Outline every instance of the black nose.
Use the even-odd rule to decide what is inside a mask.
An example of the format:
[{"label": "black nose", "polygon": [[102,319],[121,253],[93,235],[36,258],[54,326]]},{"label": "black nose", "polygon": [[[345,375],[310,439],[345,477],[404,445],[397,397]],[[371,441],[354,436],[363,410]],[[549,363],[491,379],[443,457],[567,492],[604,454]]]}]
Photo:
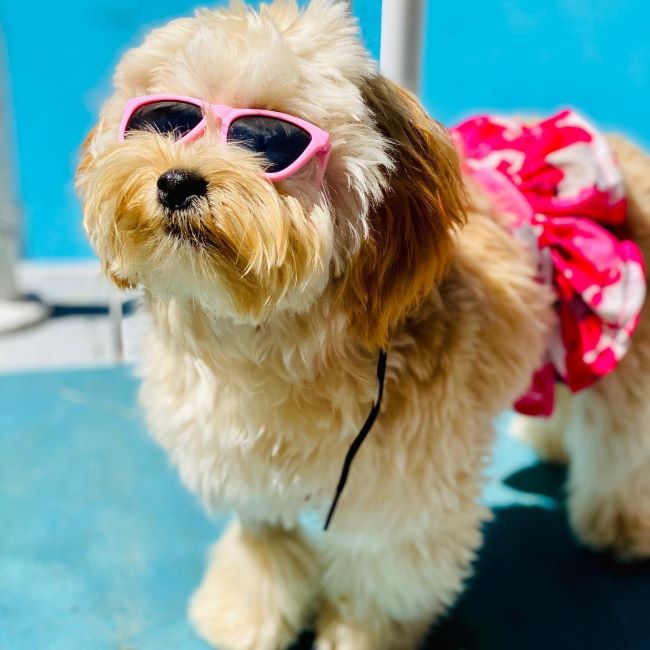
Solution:
[{"label": "black nose", "polygon": [[172,210],[180,209],[188,206],[193,197],[200,197],[205,196],[207,188],[207,182],[202,176],[195,172],[184,169],[169,169],[159,176],[157,183],[159,200],[162,205]]}]

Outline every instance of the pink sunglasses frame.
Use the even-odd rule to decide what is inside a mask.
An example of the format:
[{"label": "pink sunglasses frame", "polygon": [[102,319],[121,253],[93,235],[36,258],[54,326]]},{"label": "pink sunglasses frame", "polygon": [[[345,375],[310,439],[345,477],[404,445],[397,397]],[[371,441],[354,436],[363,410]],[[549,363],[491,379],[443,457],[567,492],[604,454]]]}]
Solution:
[{"label": "pink sunglasses frame", "polygon": [[128,123],[136,111],[147,104],[164,101],[177,101],[191,104],[203,110],[203,119],[190,131],[178,140],[177,143],[189,143],[199,138],[205,133],[208,113],[220,121],[220,134],[222,142],[226,145],[228,132],[231,124],[239,118],[246,116],[263,116],[277,118],[301,128],[310,135],[311,141],[303,153],[288,168],[272,173],[264,173],[265,178],[272,182],[284,180],[303,168],[315,156],[318,169],[318,183],[321,183],[327,167],[332,149],[329,133],[309,122],[285,113],[253,108],[238,108],[226,105],[209,103],[190,96],[159,94],[136,97],[126,102],[119,130],[119,141],[124,142],[127,134],[126,130]]}]

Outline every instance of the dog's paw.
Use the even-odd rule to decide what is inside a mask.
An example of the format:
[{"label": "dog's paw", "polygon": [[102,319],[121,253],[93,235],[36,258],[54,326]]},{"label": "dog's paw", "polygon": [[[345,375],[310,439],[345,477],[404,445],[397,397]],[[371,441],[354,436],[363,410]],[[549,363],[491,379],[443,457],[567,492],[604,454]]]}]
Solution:
[{"label": "dog's paw", "polygon": [[324,624],[319,625],[316,641],[314,646],[315,650],[378,650],[378,648],[384,649],[383,645],[377,646],[374,642],[373,636],[369,631],[345,621],[339,619],[335,620],[331,620]]},{"label": "dog's paw", "polygon": [[243,592],[234,585],[219,584],[206,587],[204,583],[193,596],[189,611],[190,620],[201,638],[219,650],[283,650],[289,646],[296,634],[296,630],[276,612],[271,611],[253,598],[249,600]]},{"label": "dog's paw", "polygon": [[325,604],[317,625],[317,636],[314,646],[314,650],[416,650],[428,627],[425,623],[400,623],[388,620],[378,614],[375,625],[365,625],[343,619],[332,605]]},{"label": "dog's paw", "polygon": [[309,612],[314,597],[312,588],[314,564],[308,549],[297,536],[283,533],[270,533],[261,537],[252,537],[235,525],[216,547],[208,570],[201,585],[193,596],[189,610],[189,618],[201,637],[219,650],[285,650],[298,634]]},{"label": "dog's paw", "polygon": [[585,498],[571,498],[569,511],[572,526],[579,539],[588,546],[596,550],[610,550],[622,561],[632,561],[650,558],[650,494],[643,498],[624,498],[619,495],[604,494],[592,495]]}]

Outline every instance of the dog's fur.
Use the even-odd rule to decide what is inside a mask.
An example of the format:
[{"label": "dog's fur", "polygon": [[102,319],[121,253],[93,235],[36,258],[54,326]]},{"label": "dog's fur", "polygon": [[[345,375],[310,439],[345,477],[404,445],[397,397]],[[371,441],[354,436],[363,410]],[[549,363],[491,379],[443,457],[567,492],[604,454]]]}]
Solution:
[{"label": "dog's fur", "polygon": [[[192,600],[190,616],[201,635],[224,650],[282,649],[316,613],[318,650],[402,650],[415,648],[426,629],[457,597],[481,540],[480,526],[487,513],[478,503],[483,465],[491,443],[493,417],[525,389],[541,358],[553,319],[551,293],[534,280],[531,261],[475,186],[461,178],[457,156],[445,130],[427,116],[414,98],[377,74],[344,3],[317,0],[300,12],[293,1],[278,1],[256,12],[237,4],[225,11],[202,11],[152,32],[141,46],[125,54],[115,74],[115,88],[85,146],[77,178],[87,232],[108,273],[119,286],[142,286],[154,324],[143,368],[142,398],[154,436],[168,451],[187,485],[211,508],[234,508],[239,518],[215,549],[205,579]],[[624,558],[650,556],[650,319],[645,309],[632,349],[614,373],[575,397],[566,395],[554,419],[522,427],[544,454],[571,459],[569,513],[577,536],[595,548],[611,548]],[[134,96],[161,92],[190,94],[213,102],[280,110],[312,121],[331,133],[334,153],[322,188],[313,187],[313,166],[275,186],[261,177],[259,159],[236,146],[222,146],[212,132],[184,147],[148,132],[118,143],[118,124],[124,103]],[[385,399],[378,422],[358,457],[329,533],[314,535],[300,531],[299,516],[308,509],[324,518],[348,447],[366,417],[376,393],[375,367],[380,346],[390,346]],[[650,159],[627,140],[611,138],[630,192],[629,234],[650,256]],[[176,217],[180,237],[165,230],[168,215],[156,200],[156,178],[170,167],[195,169],[209,180],[208,197]]]}]

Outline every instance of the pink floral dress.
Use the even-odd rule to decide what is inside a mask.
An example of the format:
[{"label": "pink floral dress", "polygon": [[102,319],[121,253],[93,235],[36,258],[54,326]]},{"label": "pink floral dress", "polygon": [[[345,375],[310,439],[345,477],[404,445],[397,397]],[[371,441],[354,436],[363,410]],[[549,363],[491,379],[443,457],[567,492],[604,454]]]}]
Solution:
[{"label": "pink floral dress", "polygon": [[465,169],[491,197],[496,208],[513,216],[513,234],[532,243],[538,257],[538,280],[551,284],[557,296],[558,324],[551,337],[543,366],[536,372],[529,390],[516,403],[515,410],[528,415],[549,415],[553,412],[555,381],[563,381],[574,393],[589,386],[614,369],[628,350],[631,337],[638,324],[646,292],[645,267],[640,247],[622,235],[627,209],[623,178],[606,140],[584,119],[569,109],[546,120],[530,124],[520,120],[481,116],[467,120],[451,131],[462,157]]}]

